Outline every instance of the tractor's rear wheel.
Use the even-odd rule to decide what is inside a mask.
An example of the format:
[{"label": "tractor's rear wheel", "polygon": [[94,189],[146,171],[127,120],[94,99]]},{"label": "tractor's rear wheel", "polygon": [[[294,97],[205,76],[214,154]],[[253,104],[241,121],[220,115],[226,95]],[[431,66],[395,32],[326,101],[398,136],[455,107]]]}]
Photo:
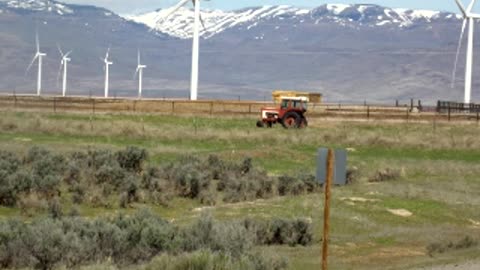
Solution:
[{"label": "tractor's rear wheel", "polygon": [[302,118],[301,117],[298,113],[294,112],[290,112],[286,113],[282,120],[282,123],[283,127],[287,129],[298,128],[300,127]]},{"label": "tractor's rear wheel", "polygon": [[260,120],[258,122],[257,120],[256,126],[259,128],[263,128],[264,126],[264,122]]}]

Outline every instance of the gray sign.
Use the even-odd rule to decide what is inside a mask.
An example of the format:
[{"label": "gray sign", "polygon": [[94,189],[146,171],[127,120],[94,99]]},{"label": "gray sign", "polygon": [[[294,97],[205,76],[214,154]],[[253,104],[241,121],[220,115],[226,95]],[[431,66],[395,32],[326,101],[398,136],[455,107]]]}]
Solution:
[{"label": "gray sign", "polygon": [[[347,151],[343,149],[337,149],[333,151],[335,157],[334,162],[333,185],[346,185],[347,177]],[[328,148],[320,148],[318,151],[317,161],[317,165],[316,180],[323,185],[326,181],[327,170],[327,166]]]}]

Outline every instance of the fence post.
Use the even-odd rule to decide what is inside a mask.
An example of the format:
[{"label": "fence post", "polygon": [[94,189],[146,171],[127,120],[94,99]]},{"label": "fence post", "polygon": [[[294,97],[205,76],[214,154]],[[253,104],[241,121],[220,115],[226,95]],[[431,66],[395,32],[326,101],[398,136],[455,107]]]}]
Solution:
[{"label": "fence post", "polygon": [[370,106],[367,106],[367,118],[369,121],[370,117]]},{"label": "fence post", "polygon": [[477,108],[476,117],[477,124],[479,124],[480,120],[480,112]]},{"label": "fence post", "polygon": [[249,104],[249,114],[253,113],[252,112],[252,104]]},{"label": "fence post", "polygon": [[331,187],[333,175],[334,163],[334,153],[332,149],[328,149],[327,166],[327,172],[325,184],[325,194],[324,217],[324,223],[323,234],[322,245],[323,243],[322,252],[322,270],[328,270],[328,244],[329,238],[330,216],[330,211],[331,191]]},{"label": "fence post", "polygon": [[18,108],[17,107],[17,97],[15,92],[14,97],[14,109]]},{"label": "fence post", "polygon": [[413,98],[411,99],[410,110],[413,110],[414,106],[414,99]]},{"label": "fence post", "polygon": [[406,113],[406,118],[407,124],[409,121],[409,115],[410,111],[407,106]]},{"label": "fence post", "polygon": [[395,105],[397,107],[399,107],[399,100],[396,100]]},{"label": "fence post", "polygon": [[210,115],[213,115],[213,107],[214,105],[213,100],[210,104]]},{"label": "fence post", "polygon": [[92,114],[95,115],[96,109],[95,103],[95,99],[93,97],[92,100]]},{"label": "fence post", "polygon": [[56,112],[56,97],[53,97],[53,110],[55,114]]},{"label": "fence post", "polygon": [[172,105],[171,106],[172,110],[172,114],[176,113],[175,112],[175,103],[176,102],[172,101]]},{"label": "fence post", "polygon": [[451,108],[449,103],[448,108],[448,120],[450,123],[451,119]]}]

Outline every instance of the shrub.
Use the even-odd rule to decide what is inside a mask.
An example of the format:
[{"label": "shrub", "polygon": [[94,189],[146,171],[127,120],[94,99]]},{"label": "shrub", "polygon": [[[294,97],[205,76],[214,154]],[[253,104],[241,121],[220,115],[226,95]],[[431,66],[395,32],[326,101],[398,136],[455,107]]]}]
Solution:
[{"label": "shrub", "polygon": [[23,223],[17,220],[9,220],[0,222],[0,267],[3,269],[12,267],[21,262],[24,257],[20,237],[23,232],[25,227]]},{"label": "shrub", "polygon": [[429,244],[426,248],[427,252],[432,258],[435,253],[444,253],[448,251],[454,250],[467,249],[478,245],[478,241],[469,236],[465,236],[465,237],[456,242],[449,241],[444,243],[438,242]]},{"label": "shrub", "polygon": [[374,176],[369,179],[369,182],[383,182],[387,181],[398,180],[399,179],[401,175],[400,171],[388,168],[386,169],[377,171]]},{"label": "shrub", "polygon": [[9,174],[16,172],[19,167],[21,162],[20,161],[15,154],[6,151],[0,150],[0,171],[3,171]]},{"label": "shrub", "polygon": [[25,247],[29,253],[35,260],[35,267],[39,269],[46,270],[52,269],[55,265],[61,261],[64,253],[64,248],[67,243],[63,230],[59,221],[55,221],[51,219],[43,219],[34,223],[26,229],[22,239]]},{"label": "shrub", "polygon": [[289,176],[282,176],[278,178],[278,191],[279,195],[283,196],[290,195],[298,195],[303,194],[306,190],[306,186],[305,188],[304,182],[296,178]]},{"label": "shrub", "polygon": [[48,206],[48,210],[50,217],[54,218],[52,219],[57,219],[62,217],[63,216],[63,212],[61,204],[58,198],[56,197],[49,202]]},{"label": "shrub", "polygon": [[116,157],[118,162],[122,168],[132,171],[137,172],[137,173],[142,171],[142,166],[148,155],[145,149],[141,149],[134,147],[127,147],[127,149],[120,151],[116,153]]}]

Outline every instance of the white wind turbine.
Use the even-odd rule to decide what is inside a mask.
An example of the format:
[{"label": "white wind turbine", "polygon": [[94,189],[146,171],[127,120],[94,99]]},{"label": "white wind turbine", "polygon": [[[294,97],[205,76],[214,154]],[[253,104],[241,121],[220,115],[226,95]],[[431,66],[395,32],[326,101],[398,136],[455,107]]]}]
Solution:
[{"label": "white wind turbine", "polygon": [[473,58],[474,31],[475,19],[480,19],[480,15],[472,13],[472,10],[475,4],[476,0],[472,0],[469,5],[465,8],[460,0],[455,0],[464,18],[459,42],[457,52],[453,74],[452,88],[454,85],[454,83],[457,66],[458,58],[462,43],[464,32],[468,21],[468,38],[466,58],[465,79],[465,91],[464,102],[468,104],[471,102],[472,82]]},{"label": "white wind turbine", "polygon": [[39,41],[38,30],[35,34],[36,49],[36,53],[30,64],[27,69],[26,72],[28,72],[33,65],[36,60],[38,59],[38,68],[37,87],[37,96],[41,96],[42,84],[42,61],[43,57],[48,56],[44,53],[40,52],[40,43]]},{"label": "white wind turbine", "polygon": [[137,64],[137,68],[135,73],[134,78],[138,75],[138,98],[140,98],[142,97],[143,79],[143,69],[147,68],[147,66],[141,64],[141,59],[140,50],[138,50],[137,60],[138,60]]},{"label": "white wind turbine", "polygon": [[197,100],[198,94],[199,67],[199,49],[200,27],[200,23],[205,28],[200,12],[200,4],[201,0],[181,0],[178,4],[171,9],[171,11],[157,24],[160,24],[179,9],[184,6],[190,1],[192,1],[194,8],[194,22],[193,33],[192,56],[191,77],[191,81],[190,98],[192,100]]},{"label": "white wind turbine", "polygon": [[58,44],[57,45],[58,49],[60,54],[62,58],[61,59],[59,70],[57,78],[57,82],[59,81],[61,72],[63,67],[63,72],[62,91],[62,96],[64,97],[66,96],[67,84],[67,74],[68,62],[72,61],[70,57],[69,59],[69,55],[73,52],[71,51],[67,52],[65,55]]},{"label": "white wind turbine", "polygon": [[106,55],[103,61],[105,65],[105,98],[108,98],[109,92],[109,66],[113,64],[113,62],[109,61],[109,59],[110,47],[109,47],[106,53]]}]

